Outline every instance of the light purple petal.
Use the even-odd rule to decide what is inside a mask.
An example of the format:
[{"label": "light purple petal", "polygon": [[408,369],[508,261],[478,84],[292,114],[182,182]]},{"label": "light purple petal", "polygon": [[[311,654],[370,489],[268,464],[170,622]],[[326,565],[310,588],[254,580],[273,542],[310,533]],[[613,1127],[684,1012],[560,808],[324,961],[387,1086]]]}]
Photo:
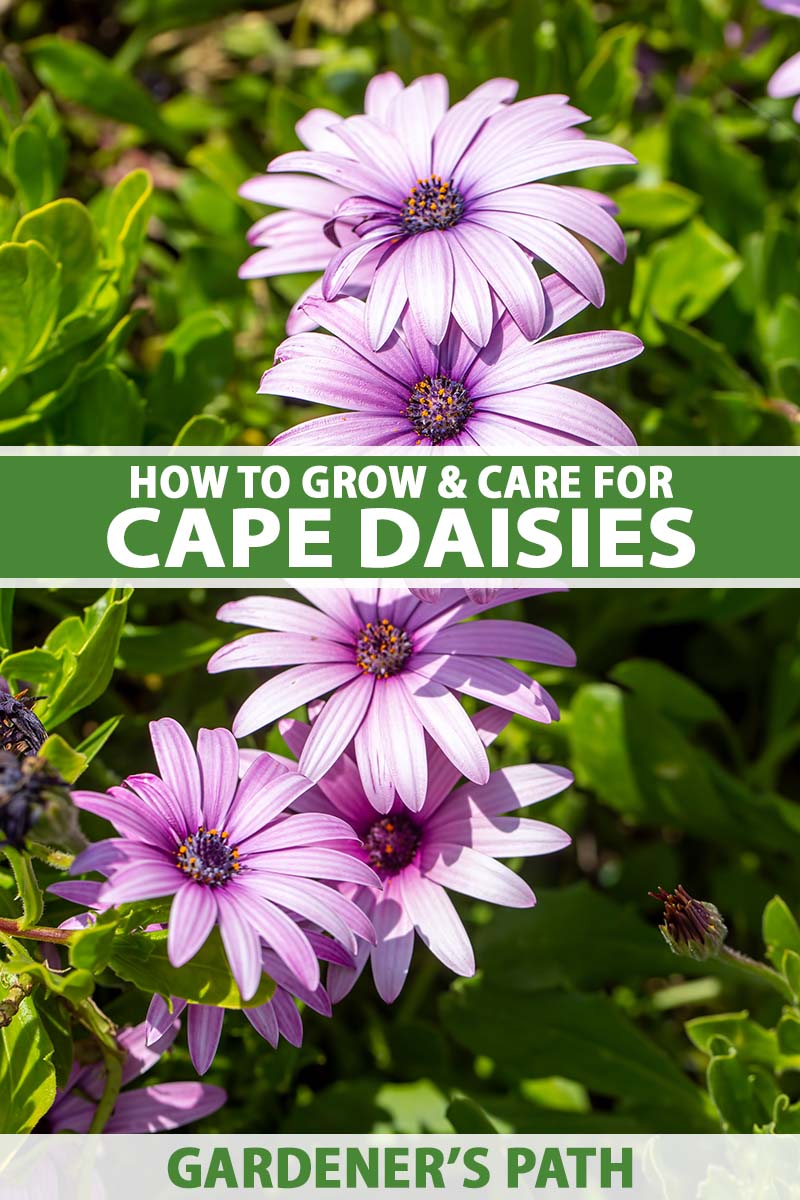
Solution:
[{"label": "light purple petal", "polygon": [[791,57],[776,70],[769,81],[767,88],[768,94],[774,98],[784,98],[795,95],[800,91],[800,52]]},{"label": "light purple petal", "polygon": [[[123,1094],[118,1099],[111,1117],[105,1127],[105,1133],[153,1133],[174,1129],[199,1120],[217,1111],[225,1104],[227,1097],[223,1089],[211,1085],[189,1082],[158,1084]],[[88,1123],[85,1129],[77,1132],[88,1132]]]},{"label": "light purple petal", "polygon": [[206,828],[224,828],[224,821],[238,785],[238,745],[230,731],[223,729],[201,729],[198,734],[197,751],[201,775],[203,800],[203,812]]},{"label": "light purple petal", "polygon": [[472,723],[459,702],[443,684],[415,672],[401,676],[408,697],[422,724],[432,739],[464,776],[478,783],[485,783],[489,774],[489,767],[485,749]]},{"label": "light purple petal", "polygon": [[378,942],[371,954],[371,965],[376,988],[382,999],[387,1003],[392,1003],[401,992],[409,970],[414,944],[414,932],[406,920],[400,923],[392,910],[397,907],[396,902],[390,899],[382,899],[377,903],[373,919]]},{"label": "light purple petal", "polygon": [[168,956],[173,966],[180,967],[192,959],[202,947],[215,924],[217,919],[217,905],[213,892],[218,890],[189,880],[177,891],[171,906],[168,930]]},{"label": "light purple petal", "polygon": [[421,938],[435,956],[458,975],[471,976],[475,971],[474,954],[466,931],[449,897],[442,887],[419,874],[416,868],[410,867],[398,878],[401,882],[403,905]]},{"label": "light purple petal", "polygon": [[246,635],[223,647],[213,655],[213,673],[240,668],[259,668],[310,664],[326,662],[352,662],[353,650],[339,641],[322,640],[318,635],[314,637],[307,634],[294,634],[279,632],[261,632]]},{"label": "light purple petal", "polygon": [[355,736],[370,706],[375,686],[375,676],[364,674],[333,694],[320,715],[314,722],[299,761],[299,770],[312,780],[319,780],[333,765]]},{"label": "light purple petal", "polygon": [[[395,790],[387,753],[386,740],[386,731],[380,718],[380,711],[376,705],[370,707],[355,736],[354,745],[356,761],[364,794],[372,806],[379,812],[388,812],[394,800]],[[399,683],[400,677],[385,682],[380,686],[403,686]]]},{"label": "light purple petal", "polygon": [[354,659],[350,664],[301,665],[283,672],[257,688],[241,707],[233,723],[233,732],[236,737],[245,737],[305,703],[329,692],[355,678],[360,673]]},{"label": "light purple petal", "polygon": [[545,305],[542,285],[528,256],[507,236],[466,220],[452,230],[453,235],[458,241],[462,250],[472,261],[477,271],[482,274],[527,338],[535,338],[542,332],[545,316]]},{"label": "light purple petal", "polygon": [[411,237],[405,245],[403,258],[405,283],[412,312],[427,339],[434,345],[441,343],[447,330],[453,298],[454,270],[447,231],[432,229],[421,235]]},{"label": "light purple petal", "polygon": [[202,794],[199,768],[194,748],[184,729],[172,717],[150,722],[150,733],[160,775],[178,801],[190,825],[194,822],[195,828],[202,823]]},{"label": "light purple petal", "polygon": [[192,1062],[199,1075],[204,1075],[212,1064],[218,1047],[224,1020],[224,1009],[203,1005],[190,1005],[187,1021],[188,1027],[188,1045]]},{"label": "light purple petal", "polygon": [[518,669],[499,660],[461,655],[457,657],[426,655],[415,655],[414,663],[415,671],[426,678],[480,700],[496,705],[543,723],[549,723],[558,717],[558,709],[551,697],[537,681],[531,679]]},{"label": "light purple petal", "polygon": [[546,764],[525,764],[504,768],[493,773],[483,788],[467,783],[452,795],[454,800],[463,797],[469,797],[487,817],[498,815],[537,803],[560,793],[573,783],[572,773],[562,766]]},{"label": "light purple petal", "polygon": [[426,646],[426,653],[435,653],[497,656],[572,668],[576,661],[575,653],[569,645],[556,634],[542,627],[518,621],[487,619],[447,627],[436,635]]},{"label": "light purple petal", "polygon": [[152,899],[173,894],[181,885],[183,877],[177,867],[166,863],[138,862],[115,870],[108,884],[103,888],[102,899],[105,904],[113,905],[140,900]]},{"label": "light purple petal", "polygon": [[265,595],[251,597],[226,603],[218,610],[217,617],[221,621],[321,639],[345,641],[349,631],[337,620],[317,609],[290,599]]},{"label": "light purple petal", "polygon": [[244,1000],[250,999],[258,989],[262,973],[260,942],[254,924],[260,927],[262,912],[250,912],[250,900],[247,905],[241,905],[241,897],[234,896],[227,888],[220,888],[217,900],[220,930],[224,947],[232,973]]},{"label": "light purple petal", "polygon": [[405,686],[386,687],[385,682],[379,681],[376,686],[373,703],[378,709],[375,718],[386,732],[385,738],[386,754],[391,775],[397,793],[411,811],[419,811],[423,806],[427,792],[428,768],[423,725],[415,708],[408,696]]},{"label": "light purple petal", "polygon": [[535,897],[528,884],[506,866],[467,846],[440,843],[434,845],[424,844],[421,855],[420,870],[429,879],[441,885],[480,900],[509,907],[532,907],[535,903]]},{"label": "light purple petal", "polygon": [[[260,883],[250,882],[243,876],[238,882],[237,898],[243,905],[251,928],[268,944],[305,986],[314,991],[319,984],[319,963],[311,945],[302,929],[277,905],[261,894]],[[282,894],[285,887],[291,890],[290,886],[276,880],[275,892]],[[261,973],[261,958],[259,953],[259,978]],[[257,983],[250,995],[256,990]]]},{"label": "light purple petal", "polygon": [[258,1034],[274,1048],[278,1046],[279,1032],[277,1018],[272,1004],[268,1002],[263,1005],[244,1010],[244,1015]]}]

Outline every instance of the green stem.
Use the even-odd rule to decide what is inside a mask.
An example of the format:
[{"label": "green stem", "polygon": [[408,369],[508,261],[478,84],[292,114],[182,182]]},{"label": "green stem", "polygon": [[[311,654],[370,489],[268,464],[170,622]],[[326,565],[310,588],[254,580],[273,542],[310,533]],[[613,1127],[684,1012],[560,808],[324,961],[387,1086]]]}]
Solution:
[{"label": "green stem", "polygon": [[727,946],[723,946],[719,954],[720,961],[727,963],[740,971],[778,991],[785,999],[794,1004],[795,1000],[793,992],[781,974],[766,964],[753,959]]},{"label": "green stem", "polygon": [[122,1086],[122,1072],[125,1059],[125,1052],[119,1045],[116,1038],[116,1027],[91,999],[87,998],[74,1007],[76,1017],[90,1033],[99,1046],[105,1070],[105,1082],[102,1095],[97,1103],[89,1131],[91,1133],[102,1133],[113,1111]]},{"label": "green stem", "polygon": [[31,855],[53,867],[60,870],[69,870],[71,866],[75,856],[61,851],[55,850],[43,844],[28,840],[28,847]]},{"label": "green stem", "polygon": [[17,850],[7,845],[2,848],[13,871],[19,897],[22,901],[23,915],[19,923],[20,931],[35,925],[41,918],[44,907],[43,897],[28,853]]},{"label": "green stem", "polygon": [[29,939],[39,941],[59,944],[68,942],[72,936],[72,931],[50,927],[26,926],[15,920],[6,918],[0,918],[0,934],[6,934],[12,937]]}]

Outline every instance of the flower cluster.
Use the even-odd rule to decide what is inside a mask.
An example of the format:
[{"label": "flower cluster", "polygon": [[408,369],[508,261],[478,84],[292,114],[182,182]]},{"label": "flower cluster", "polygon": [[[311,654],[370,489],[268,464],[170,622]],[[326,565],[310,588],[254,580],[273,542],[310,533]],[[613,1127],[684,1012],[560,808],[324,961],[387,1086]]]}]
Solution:
[{"label": "flower cluster", "polygon": [[309,112],[295,127],[306,149],[282,155],[240,189],[243,196],[278,209],[255,223],[249,237],[257,248],[240,270],[244,278],[276,276],[291,271],[322,270],[322,276],[299,300],[259,391],[343,410],[286,431],[276,441],[332,445],[514,448],[520,444],[627,445],[634,439],[622,421],[598,401],[558,382],[624,362],[642,352],[641,341],[629,333],[610,331],[547,337],[590,304],[603,306],[604,279],[589,243],[618,262],[625,260],[626,245],[608,198],[582,188],[544,182],[583,168],[634,163],[628,150],[586,137],[579,127],[590,118],[558,94],[514,102],[518,85],[507,79],[490,80],[450,107],[447,81],[440,74],[417,78],[407,87],[391,72],[375,77],[367,88],[364,114],[344,118],[322,108]]},{"label": "flower cluster", "polygon": [[[111,823],[117,835],[89,845],[72,863],[73,879],[53,885],[51,891],[85,910],[64,923],[67,929],[85,928],[113,908],[138,904],[166,929],[166,952],[174,969],[193,962],[215,930],[251,1026],[273,1047],[281,1037],[298,1046],[304,1033],[297,1002],[324,1016],[349,992],[369,959],[378,994],[388,1003],[397,997],[407,976],[416,937],[450,970],[465,976],[476,971],[472,946],[450,892],[509,907],[531,907],[536,899],[528,883],[501,861],[557,852],[569,843],[566,832],[516,813],[567,788],[572,776],[562,767],[529,763],[491,772],[486,749],[516,713],[545,724],[559,717],[555,701],[535,679],[506,659],[570,667],[575,657],[566,642],[547,629],[521,621],[486,617],[487,610],[549,589],[448,588],[411,590],[393,588],[301,590],[307,604],[281,596],[259,595],[223,606],[220,618],[257,629],[221,648],[208,663],[211,673],[237,668],[278,669],[245,701],[230,730],[200,730],[195,746],[182,726],[168,716],[152,723],[150,731],[157,771],[133,775],[106,793],[75,790],[74,805]],[[225,1009],[178,995],[155,994],[140,1035],[147,1053],[165,1048],[185,1015],[192,1064],[203,1075],[213,1061],[223,1025]],[[240,748],[236,741],[278,721],[287,754]],[[459,700],[465,694],[483,705],[470,717]],[[288,715],[307,705],[308,722]]]}]

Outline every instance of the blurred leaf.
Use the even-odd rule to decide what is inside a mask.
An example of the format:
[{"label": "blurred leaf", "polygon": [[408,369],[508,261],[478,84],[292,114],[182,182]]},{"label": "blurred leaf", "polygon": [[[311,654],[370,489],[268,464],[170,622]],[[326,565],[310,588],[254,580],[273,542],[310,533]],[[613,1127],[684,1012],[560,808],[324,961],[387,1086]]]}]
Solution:
[{"label": "blurred leaf", "polygon": [[40,756],[46,759],[68,784],[73,784],[86,769],[89,761],[85,754],[73,748],[58,734],[50,734],[41,749]]},{"label": "blurred leaf", "polygon": [[227,444],[228,440],[226,423],[219,418],[209,415],[201,415],[190,418],[179,432],[173,444],[177,446],[222,446]]},{"label": "blurred leaf", "polygon": [[467,1097],[459,1097],[452,1101],[447,1110],[447,1117],[456,1133],[463,1135],[477,1136],[498,1133],[497,1129],[482,1109],[475,1103]]},{"label": "blurred leaf", "polygon": [[503,1073],[519,1079],[558,1074],[577,1081],[593,1092],[626,1100],[650,1103],[655,1096],[663,1106],[678,1108],[685,1123],[685,1131],[707,1128],[702,1096],[667,1055],[639,1031],[610,999],[602,995],[570,992],[526,992],[522,1003],[519,992],[485,981],[453,989],[442,1000],[443,1020],[451,1035],[473,1053],[486,1055],[503,1065]]},{"label": "blurred leaf", "polygon": [[752,1133],[757,1122],[757,1112],[754,1100],[752,1084],[747,1072],[735,1051],[727,1055],[714,1056],[710,1061],[707,1074],[709,1093],[729,1131],[735,1133]]},{"label": "blurred leaf", "polygon": [[87,737],[82,740],[76,749],[78,753],[85,757],[87,763],[92,761],[104,746],[115,731],[122,720],[122,716],[118,715],[108,719],[91,732]]},{"label": "blurred leaf", "polygon": [[682,224],[696,213],[702,202],[701,197],[677,184],[666,181],[653,186],[626,185],[614,192],[614,199],[619,207],[619,220],[623,227],[637,228],[650,231],[661,231]]},{"label": "blurred leaf", "polygon": [[763,937],[767,950],[767,956],[777,969],[781,969],[784,952],[788,949],[800,955],[800,927],[786,903],[779,896],[775,896],[768,902],[763,915]]},{"label": "blurred leaf", "polygon": [[180,156],[186,147],[183,138],[162,120],[158,108],[144,89],[129,77],[116,71],[109,61],[90,46],[54,36],[43,36],[28,44],[27,51],[33,69],[45,86],[61,98],[83,106],[104,116],[139,128],[152,140],[160,144]]},{"label": "blurred leaf", "polygon": [[686,1023],[686,1031],[692,1042],[705,1054],[713,1055],[715,1039],[724,1038],[727,1045],[734,1049],[744,1062],[762,1064],[771,1068],[776,1064],[779,1056],[778,1042],[775,1033],[752,1020],[746,1011],[692,1019]]},{"label": "blurred leaf", "polygon": [[732,247],[726,243],[707,225],[696,217],[680,233],[658,242],[649,254],[641,256],[636,262],[634,292],[631,303],[632,313],[640,321],[642,337],[652,345],[660,345],[665,340],[657,321],[677,319],[690,322],[703,315],[735,279],[741,268],[741,262]]},{"label": "blurred leaf", "polygon": [[70,406],[64,421],[64,441],[68,444],[86,445],[92,443],[109,446],[127,446],[140,444],[143,427],[145,404],[134,383],[112,364],[106,363],[100,365],[83,379],[77,401]]},{"label": "blurred leaf", "polygon": [[161,359],[151,381],[148,394],[154,419],[167,431],[177,431],[190,417],[222,392],[233,370],[233,338],[228,320],[222,313],[207,311],[187,317],[166,339]]},{"label": "blurred leaf", "polygon": [[15,592],[13,588],[0,588],[0,657],[4,657],[12,647],[12,627],[14,596]]},{"label": "blurred leaf", "polygon": [[691,680],[659,662],[641,659],[629,659],[611,670],[608,677],[626,688],[646,698],[648,702],[666,715],[686,723],[690,728],[707,722],[727,726],[727,717],[717,702]]}]

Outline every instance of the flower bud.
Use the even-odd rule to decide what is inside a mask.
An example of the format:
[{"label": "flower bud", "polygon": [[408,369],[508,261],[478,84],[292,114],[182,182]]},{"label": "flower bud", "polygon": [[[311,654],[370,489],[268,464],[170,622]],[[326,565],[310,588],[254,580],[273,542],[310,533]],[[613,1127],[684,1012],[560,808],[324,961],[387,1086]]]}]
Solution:
[{"label": "flower bud", "polygon": [[727,928],[716,906],[709,902],[696,900],[690,896],[683,886],[679,885],[673,894],[662,888],[648,894],[664,904],[663,922],[659,927],[666,942],[675,954],[701,961],[717,956],[721,951],[727,935]]},{"label": "flower bud", "polygon": [[51,798],[65,788],[63,780],[45,760],[30,756],[19,759],[15,754],[0,749],[0,832],[11,846],[20,848],[28,831],[44,811]]}]

